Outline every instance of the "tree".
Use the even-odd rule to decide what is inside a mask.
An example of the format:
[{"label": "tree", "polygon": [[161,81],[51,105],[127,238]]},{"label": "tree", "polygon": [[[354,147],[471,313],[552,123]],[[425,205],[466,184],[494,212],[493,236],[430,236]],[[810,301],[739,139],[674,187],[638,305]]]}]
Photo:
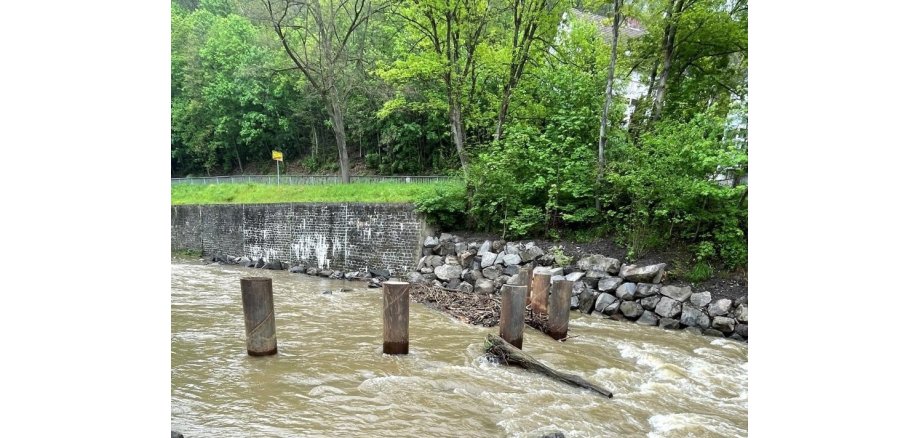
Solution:
[{"label": "tree", "polygon": [[[614,0],[613,9],[613,16],[611,52],[605,92],[605,102],[603,108],[600,125],[598,148],[598,161],[597,184],[599,190],[603,180],[604,170],[606,165],[605,154],[605,149],[607,137],[608,114],[613,98],[613,90],[617,53],[619,30],[623,0]],[[600,196],[597,196],[595,206],[600,211]]]},{"label": "tree", "polygon": [[274,30],[291,60],[321,97],[331,120],[337,146],[342,182],[350,182],[350,166],[345,127],[345,103],[351,87],[352,70],[356,68],[362,56],[361,49],[363,45],[356,43],[355,35],[363,31],[371,15],[382,7],[373,6],[369,0],[262,0]]}]

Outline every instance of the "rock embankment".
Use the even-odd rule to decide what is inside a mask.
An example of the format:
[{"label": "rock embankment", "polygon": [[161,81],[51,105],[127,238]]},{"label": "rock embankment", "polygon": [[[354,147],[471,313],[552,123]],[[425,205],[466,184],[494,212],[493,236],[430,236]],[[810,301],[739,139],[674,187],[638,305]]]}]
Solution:
[{"label": "rock embankment", "polygon": [[747,340],[747,297],[736,300],[724,298],[713,301],[709,291],[694,291],[691,286],[666,285],[668,267],[664,263],[642,266],[624,264],[618,259],[598,254],[589,255],[577,260],[569,260],[563,255],[545,251],[531,242],[507,242],[503,240],[465,241],[461,237],[444,233],[437,237],[431,235],[425,239],[423,253],[416,270],[408,275],[408,282],[453,290],[481,294],[496,294],[503,284],[519,284],[518,273],[524,268],[531,268],[534,274],[546,274],[551,276],[551,282],[566,280],[574,282],[571,309],[608,318],[668,329],[682,329],[706,335],[729,337],[738,340]]}]

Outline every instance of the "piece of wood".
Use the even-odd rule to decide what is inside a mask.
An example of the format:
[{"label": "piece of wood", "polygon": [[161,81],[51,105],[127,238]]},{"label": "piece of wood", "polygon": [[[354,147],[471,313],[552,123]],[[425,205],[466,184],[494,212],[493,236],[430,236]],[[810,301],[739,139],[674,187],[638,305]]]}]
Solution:
[{"label": "piece of wood", "polygon": [[518,284],[521,285],[526,286],[525,299],[525,305],[530,305],[531,299],[531,292],[532,272],[532,268],[522,268],[518,274]]},{"label": "piece of wood", "polygon": [[258,356],[273,355],[277,353],[277,344],[273,303],[272,283],[270,278],[262,277],[247,277],[241,279],[242,299],[247,341],[247,353],[252,356]]},{"label": "piece of wood", "polygon": [[531,293],[532,297],[530,305],[532,310],[536,313],[547,313],[547,306],[550,284],[551,280],[551,276],[547,274],[534,274],[533,276]]},{"label": "piece of wood", "polygon": [[393,281],[383,282],[383,354],[408,354],[409,346],[408,328],[409,304],[409,283]]},{"label": "piece of wood", "polygon": [[502,296],[499,327],[499,334],[501,338],[518,348],[522,348],[524,321],[524,313],[525,309],[524,298],[526,291],[526,286],[504,284],[501,290]]},{"label": "piece of wood", "polygon": [[593,384],[578,376],[557,371],[543,364],[524,352],[501,339],[501,338],[489,333],[487,339],[490,345],[487,352],[496,356],[499,360],[505,364],[514,365],[544,374],[551,378],[574,386],[589,389],[607,397],[612,398],[613,393],[599,386]]},{"label": "piece of wood", "polygon": [[559,280],[552,284],[552,293],[549,298],[549,307],[547,329],[547,334],[554,339],[558,340],[566,338],[567,336],[572,291],[574,282],[565,280]]}]

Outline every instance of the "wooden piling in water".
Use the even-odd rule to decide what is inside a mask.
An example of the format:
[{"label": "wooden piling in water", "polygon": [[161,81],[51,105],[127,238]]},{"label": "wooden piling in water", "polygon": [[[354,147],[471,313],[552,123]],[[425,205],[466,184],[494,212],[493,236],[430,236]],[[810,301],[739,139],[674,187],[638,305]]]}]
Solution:
[{"label": "wooden piling in water", "polygon": [[522,268],[518,274],[518,284],[521,285],[526,286],[525,299],[525,305],[530,305],[531,299],[531,292],[532,272],[532,268]]},{"label": "wooden piling in water", "polygon": [[547,314],[547,306],[550,284],[551,280],[551,276],[547,274],[534,274],[532,282],[531,299],[531,309],[536,313]]},{"label": "wooden piling in water", "polygon": [[383,354],[408,354],[409,348],[408,326],[409,306],[409,283],[393,281],[383,282]]},{"label": "wooden piling in water", "polygon": [[565,280],[559,280],[552,284],[552,293],[549,298],[549,304],[548,321],[547,326],[548,330],[547,334],[556,340],[559,340],[567,337],[568,326],[571,303],[571,297],[574,282]]},{"label": "wooden piling in water", "polygon": [[247,277],[241,279],[242,299],[247,340],[247,353],[252,356],[258,356],[273,355],[277,353],[277,344],[273,302],[272,282],[270,278],[262,277]]},{"label": "wooden piling in water", "polygon": [[505,284],[501,287],[502,296],[499,327],[499,336],[510,344],[518,348],[522,348],[524,322],[524,311],[525,309],[524,298],[526,291],[526,286]]}]

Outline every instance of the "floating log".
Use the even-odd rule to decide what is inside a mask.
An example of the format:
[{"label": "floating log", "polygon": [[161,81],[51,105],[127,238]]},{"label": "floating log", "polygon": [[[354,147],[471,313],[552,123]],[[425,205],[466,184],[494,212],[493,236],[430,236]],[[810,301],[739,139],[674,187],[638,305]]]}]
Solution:
[{"label": "floating log", "polygon": [[501,290],[502,295],[499,331],[500,337],[512,345],[518,348],[522,348],[524,321],[524,313],[525,309],[524,300],[524,296],[526,292],[526,286],[504,284]]},{"label": "floating log", "polygon": [[502,364],[511,365],[516,365],[520,367],[541,373],[551,378],[575,386],[591,390],[612,399],[613,393],[603,388],[593,384],[578,376],[571,374],[563,373],[552,369],[500,338],[490,333],[487,338],[489,345],[487,352],[497,357]]},{"label": "floating log", "polygon": [[551,280],[551,276],[547,274],[534,274],[532,282],[531,298],[531,308],[534,312],[543,314],[547,313],[547,306],[550,284]]},{"label": "floating log", "polygon": [[554,339],[558,340],[566,338],[567,334],[571,302],[571,296],[574,282],[565,280],[560,280],[552,284],[552,293],[549,298],[549,307],[547,329],[547,334]]},{"label": "floating log", "polygon": [[270,278],[262,277],[247,277],[241,279],[242,299],[247,341],[247,353],[252,356],[258,356],[273,355],[277,353],[277,342],[275,330],[275,320],[274,316],[272,282]]},{"label": "floating log", "polygon": [[383,282],[383,354],[408,354],[409,347],[408,326],[409,302],[409,283],[392,281]]}]

